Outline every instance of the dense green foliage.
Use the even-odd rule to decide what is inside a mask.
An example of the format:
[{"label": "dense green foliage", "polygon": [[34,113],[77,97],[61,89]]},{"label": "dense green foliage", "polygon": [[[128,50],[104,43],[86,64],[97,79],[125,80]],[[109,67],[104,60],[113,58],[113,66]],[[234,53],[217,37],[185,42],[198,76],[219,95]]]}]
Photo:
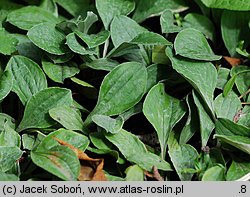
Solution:
[{"label": "dense green foliage", "polygon": [[[157,171],[164,180],[203,180],[250,180],[250,66],[250,0],[244,0],[98,0],[0,0],[0,180],[86,180],[83,176],[83,157],[100,158],[92,161],[104,163],[103,171],[108,180],[153,180]],[[83,152],[76,154],[76,149]]]}]

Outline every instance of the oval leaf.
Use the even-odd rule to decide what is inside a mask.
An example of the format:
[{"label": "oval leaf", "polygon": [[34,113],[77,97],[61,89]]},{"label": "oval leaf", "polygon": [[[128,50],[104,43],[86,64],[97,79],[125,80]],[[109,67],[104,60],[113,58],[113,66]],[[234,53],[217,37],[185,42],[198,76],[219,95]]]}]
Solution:
[{"label": "oval leaf", "polygon": [[68,52],[69,51],[65,44],[65,38],[66,38],[64,34],[55,28],[55,24],[46,22],[48,23],[42,23],[35,26],[29,30],[27,34],[30,40],[38,47],[44,50],[49,53],[56,55],[62,55]]},{"label": "oval leaf", "polygon": [[13,36],[2,28],[1,27],[0,25],[0,39],[1,43],[0,48],[0,53],[6,55],[10,55],[17,50],[16,47],[18,43],[18,40]]},{"label": "oval leaf", "polygon": [[207,41],[204,35],[199,31],[195,29],[191,28],[187,28],[178,33],[175,39],[174,46],[177,55],[180,55],[191,59],[202,60],[211,61],[218,60],[222,57],[214,54]]},{"label": "oval leaf", "polygon": [[[187,80],[199,93],[205,101],[211,112],[212,114],[214,111],[213,102],[213,98],[215,87],[216,89],[217,75],[217,71],[213,64],[209,62],[200,62],[189,60],[182,58],[174,56],[173,50],[169,47],[166,48],[166,53],[167,55],[170,59],[172,63],[173,68]],[[204,79],[204,73],[206,73],[206,77]]]},{"label": "oval leaf", "polygon": [[127,15],[133,11],[135,7],[135,4],[133,0],[104,0],[106,1],[100,0],[96,0],[96,7],[99,14],[101,18],[106,29],[108,29],[111,22],[115,16],[120,15]]},{"label": "oval leaf", "polygon": [[225,118],[233,121],[234,117],[242,107],[241,102],[237,95],[233,92],[231,92],[225,97],[221,94],[218,96],[216,98],[214,104],[215,102],[215,111],[218,118]]},{"label": "oval leaf", "polygon": [[172,97],[166,94],[165,91],[164,84],[159,84],[155,85],[149,92],[146,98],[145,99],[143,106],[143,112],[146,117],[149,121],[154,127],[157,133],[158,138],[161,146],[162,157],[164,160],[165,156],[167,147],[167,143],[169,135],[169,134],[177,122],[179,122],[186,112],[185,107],[179,100]]},{"label": "oval leaf", "polygon": [[93,115],[92,118],[93,122],[97,124],[99,126],[103,128],[108,132],[114,134],[118,132],[122,129],[124,122],[124,120],[119,116],[115,119],[108,117],[110,116],[102,115]]},{"label": "oval leaf", "polygon": [[41,68],[33,61],[23,56],[12,56],[8,63],[7,68],[11,73],[13,77],[13,86],[12,90],[16,93],[23,104],[25,105],[30,98],[35,94],[41,90],[47,88],[47,81],[45,76]]},{"label": "oval leaf", "polygon": [[34,6],[28,6],[15,10],[8,14],[7,21],[12,24],[24,30],[28,30],[38,24],[45,22],[57,23],[60,22],[59,18],[55,17],[52,13],[49,12],[44,9]]},{"label": "oval leaf", "polygon": [[147,84],[147,71],[144,65],[134,62],[129,62],[121,64],[114,69],[107,75],[105,77],[101,85],[97,104],[94,110],[95,113],[100,112],[98,113],[108,115],[110,116],[119,114],[127,110],[132,107],[139,102],[143,95]]},{"label": "oval leaf", "polygon": [[25,109],[23,118],[19,125],[17,130],[20,131],[30,128],[46,128],[53,125],[54,124],[53,120],[49,117],[49,110],[55,107],[63,105],[68,106],[73,104],[73,100],[72,98],[71,91],[67,89],[59,88],[55,87],[53,88],[49,88],[42,90],[31,97],[31,98],[27,103]]},{"label": "oval leaf", "polygon": [[147,30],[146,29],[142,27],[133,20],[128,17],[124,16],[116,16],[112,22],[111,25],[111,38],[115,47],[117,48],[120,45],[125,42],[129,42],[132,40],[141,33],[147,32]]},{"label": "oval leaf", "polygon": [[166,171],[171,171],[171,167],[169,163],[162,159],[158,156],[152,153],[148,152],[145,146],[139,139],[139,138],[131,133],[124,130],[122,130],[116,134],[106,134],[105,137],[116,146],[128,161],[135,163],[143,169],[149,171],[151,171],[153,166],[156,166],[158,169]]},{"label": "oval leaf", "polygon": [[35,151],[31,151],[31,158],[34,163],[38,166],[53,174],[57,176],[63,180],[72,181],[76,181],[80,171],[80,163],[78,159],[76,154],[70,148],[62,146],[56,146],[49,150],[47,150],[41,149],[43,150],[36,149]]},{"label": "oval leaf", "polygon": [[66,129],[73,130],[83,131],[83,122],[81,118],[81,114],[80,111],[69,106],[58,106],[60,107],[53,108],[49,110],[49,114],[54,120],[58,122],[66,128]]}]

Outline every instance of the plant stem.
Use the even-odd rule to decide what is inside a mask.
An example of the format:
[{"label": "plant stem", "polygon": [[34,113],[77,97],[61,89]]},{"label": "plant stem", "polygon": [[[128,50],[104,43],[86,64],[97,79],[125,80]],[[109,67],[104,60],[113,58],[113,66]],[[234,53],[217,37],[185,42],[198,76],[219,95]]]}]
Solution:
[{"label": "plant stem", "polygon": [[103,58],[105,58],[106,57],[109,44],[109,40],[108,38],[105,42],[103,52]]},{"label": "plant stem", "polygon": [[243,102],[240,104],[245,105],[250,105],[250,102]]},{"label": "plant stem", "polygon": [[250,89],[249,89],[239,97],[239,99],[243,98],[245,96],[250,93]]}]

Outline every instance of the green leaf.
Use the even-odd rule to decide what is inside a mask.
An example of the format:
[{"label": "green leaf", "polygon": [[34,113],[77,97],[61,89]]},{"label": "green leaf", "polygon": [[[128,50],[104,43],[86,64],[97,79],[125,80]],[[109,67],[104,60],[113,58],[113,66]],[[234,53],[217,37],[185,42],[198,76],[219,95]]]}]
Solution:
[{"label": "green leaf", "polygon": [[204,35],[199,31],[195,29],[191,28],[187,28],[178,33],[175,39],[174,46],[175,52],[176,50],[176,55],[180,55],[191,59],[202,60],[211,61],[218,60],[222,57],[214,54],[207,41]]},{"label": "green leaf", "polygon": [[114,134],[118,132],[122,129],[124,122],[123,118],[122,118],[119,116],[115,119],[105,115],[101,115],[95,114],[97,115],[93,115],[92,118],[93,122],[95,123],[99,126],[103,128],[108,132]]},{"label": "green leaf", "polygon": [[54,0],[42,0],[41,5],[40,3],[39,7],[44,9],[45,10],[51,13],[54,13],[52,14],[56,17],[58,17],[58,9],[56,3],[55,4]]},{"label": "green leaf", "polygon": [[39,66],[39,65],[34,62],[26,57],[17,55],[18,56],[12,56],[8,63],[7,68],[10,72],[12,74],[13,80],[13,86],[12,91],[13,91],[17,94],[24,106],[30,98],[35,94],[41,90],[47,88],[47,81],[45,76],[42,70]]},{"label": "green leaf", "polygon": [[128,120],[128,119],[137,114],[141,113],[142,111],[143,104],[141,102],[139,103],[138,103],[133,107],[121,114],[119,116],[123,118],[124,121]]},{"label": "green leaf", "polygon": [[216,8],[232,10],[246,11],[250,10],[250,2],[247,0],[242,0],[238,1],[232,0],[222,0],[224,1],[218,0],[201,0],[206,6],[212,8]]},{"label": "green leaf", "polygon": [[182,130],[179,139],[179,143],[181,144],[185,144],[191,139],[194,134],[198,132],[200,128],[198,112],[194,102],[191,96],[188,95],[186,99],[186,101],[188,108],[189,113],[185,125]]},{"label": "green leaf", "polygon": [[225,118],[233,121],[234,117],[242,107],[241,102],[237,95],[233,92],[231,92],[225,97],[221,94],[217,96],[214,103],[215,107],[215,111],[217,118]]},{"label": "green leaf", "polygon": [[51,87],[53,88],[49,88],[42,90],[31,97],[31,98],[27,103],[25,108],[23,117],[19,125],[17,130],[20,131],[30,128],[46,128],[53,125],[54,124],[53,120],[49,117],[49,110],[55,107],[63,105],[67,106],[72,105],[73,101],[72,97],[71,92],[70,90],[56,87]]},{"label": "green leaf", "polygon": [[231,165],[230,166],[227,172],[226,179],[228,181],[233,181],[237,180],[237,181],[241,180],[242,181],[246,181],[245,177],[248,176],[249,179],[250,168],[250,164],[249,160],[240,159],[238,158],[234,158]]},{"label": "green leaf", "polygon": [[101,58],[94,60],[90,62],[86,62],[86,66],[87,66],[93,69],[97,70],[101,70],[110,71],[116,67],[116,66],[120,64],[116,61],[106,58]]},{"label": "green leaf", "polygon": [[11,169],[15,164],[18,159],[22,156],[23,152],[17,147],[4,146],[0,146],[0,172],[5,172]]},{"label": "green leaf", "polygon": [[60,19],[56,17],[50,12],[46,10],[36,6],[25,6],[25,7],[15,10],[8,14],[7,21],[21,29],[25,30],[29,30],[30,29],[36,25],[46,22],[55,23],[55,24],[60,22]]},{"label": "green leaf", "polygon": [[2,73],[0,73],[0,101],[2,101],[10,92],[12,88],[13,84],[13,79],[11,73],[7,70]]},{"label": "green leaf", "polygon": [[218,76],[216,88],[221,89],[219,90],[223,90],[226,84],[229,79],[230,75],[230,70],[226,68],[220,67],[218,70]]},{"label": "green leaf", "polygon": [[125,180],[128,181],[144,181],[144,170],[137,165],[133,165],[133,166],[128,167],[125,172],[126,173],[126,177]]},{"label": "green leaf", "polygon": [[115,158],[116,160],[119,164],[123,164],[125,163],[124,159],[120,157],[119,152],[115,150],[114,145],[107,140],[104,135],[103,132],[94,132],[89,135],[89,137],[90,139],[93,144],[97,149],[96,149],[89,147],[88,146],[88,150],[97,154],[108,154]]},{"label": "green leaf", "polygon": [[[221,27],[222,37],[226,47],[231,56],[237,56],[236,50],[238,43],[242,40],[246,40],[248,44],[249,42],[248,38],[250,31],[248,25],[248,23],[250,19],[250,14],[249,12],[245,12],[229,11],[225,10],[222,15],[221,22]],[[233,1],[239,4],[241,4],[237,1]]]},{"label": "green leaf", "polygon": [[81,114],[80,111],[69,106],[58,106],[60,107],[53,108],[49,110],[49,114],[51,118],[58,122],[64,127],[67,129],[72,130],[83,131],[83,122],[81,118]]},{"label": "green leaf", "polygon": [[17,175],[5,173],[4,172],[0,172],[0,181],[19,181],[19,177],[15,176]]},{"label": "green leaf", "polygon": [[9,55],[10,55],[17,50],[16,47],[18,43],[18,41],[13,35],[9,33],[4,29],[0,27],[0,39],[1,43],[0,48],[0,54]]},{"label": "green leaf", "polygon": [[[170,59],[172,63],[172,67],[188,81],[199,93],[205,101],[211,112],[213,113],[213,97],[214,91],[216,87],[217,77],[217,71],[215,67],[209,62],[200,62],[189,60],[175,56],[174,55],[173,50],[167,46],[166,50],[166,54]],[[204,73],[206,73],[206,77],[204,79]]]},{"label": "green leaf", "polygon": [[44,149],[36,149],[35,151],[31,151],[31,158],[34,163],[38,166],[53,174],[57,176],[63,180],[72,181],[76,181],[80,171],[80,163],[78,159],[76,154],[69,148],[64,146],[57,146],[48,150]]},{"label": "green leaf", "polygon": [[147,32],[147,30],[146,29],[142,27],[133,20],[125,16],[116,16],[113,20],[111,24],[111,38],[114,45],[116,47],[120,46],[122,43],[129,42],[135,38],[137,36],[142,33]]},{"label": "green leaf", "polygon": [[8,115],[3,113],[0,113],[0,131],[3,131],[6,125],[9,125],[7,126],[13,129],[15,129],[15,119],[14,119]]},{"label": "green leaf", "polygon": [[4,124],[4,128],[1,132],[0,130],[0,146],[8,146],[15,147],[13,146],[20,147],[21,145],[21,139],[18,133],[6,123]]},{"label": "green leaf", "polygon": [[179,26],[174,24],[175,22],[173,14],[175,14],[170,10],[165,10],[162,14],[160,18],[161,29],[162,33],[173,33],[180,32],[183,28]]},{"label": "green leaf", "polygon": [[70,79],[77,84],[83,86],[84,87],[86,87],[94,89],[96,88],[90,84],[75,77],[71,77]]},{"label": "green leaf", "polygon": [[79,27],[79,30],[87,34],[89,30],[94,23],[98,21],[98,16],[94,13],[90,11],[89,12],[88,10],[87,15],[82,24],[80,25],[82,25],[80,29]]},{"label": "green leaf", "polygon": [[250,70],[248,66],[242,66],[244,65],[240,66],[242,65],[232,68],[231,73],[232,76],[237,75],[236,80],[235,78],[235,83],[237,88],[241,95],[242,94],[243,94],[248,91],[248,90],[250,86]]},{"label": "green leaf", "polygon": [[91,121],[92,123],[91,117],[95,114],[99,114],[111,116],[120,114],[124,112],[132,107],[139,102],[144,94],[146,88],[147,82],[147,73],[146,68],[142,64],[134,62],[129,62],[121,64],[115,68],[108,74],[105,77],[101,85],[98,100],[96,105],[94,109],[85,121],[86,127]]},{"label": "green leaf", "polygon": [[225,135],[239,135],[243,136],[250,137],[250,128],[247,127],[236,123],[231,120],[227,119],[220,118],[217,120],[216,127],[216,134]]},{"label": "green leaf", "polygon": [[55,2],[65,9],[68,12],[73,16],[77,17],[80,13],[81,14],[87,13],[88,9],[89,11],[91,7],[90,6],[91,1],[89,0],[55,0]]},{"label": "green leaf", "polygon": [[110,149],[97,149],[89,147],[88,146],[87,150],[93,153],[100,155],[109,155],[116,159],[116,162],[119,164],[124,164],[125,162],[125,160],[119,156],[119,155],[118,151],[117,151]]},{"label": "green leaf", "polygon": [[69,144],[70,144],[76,148],[80,149],[84,151],[88,147],[89,143],[88,137],[86,137],[86,136],[70,130],[63,129],[59,129],[51,133],[44,138],[35,151],[42,150],[50,150],[58,146],[59,146],[59,144],[55,139],[55,138],[63,141]]},{"label": "green leaf", "polygon": [[207,38],[213,41],[214,41],[215,37],[215,30],[214,25],[209,18],[203,15],[198,14],[194,13],[189,13],[184,17],[184,21],[182,24],[184,28],[193,28],[198,30],[204,34]]},{"label": "green leaf", "polygon": [[225,167],[219,164],[217,165],[212,167],[205,171],[205,172],[202,178],[202,181],[225,181]]},{"label": "green leaf", "polygon": [[85,33],[83,33],[79,31],[75,31],[75,34],[80,38],[87,44],[89,48],[93,48],[98,46],[104,43],[108,39],[110,35],[109,31],[105,30],[103,31],[102,31],[96,34],[91,34],[89,35]]},{"label": "green leaf", "polygon": [[188,8],[185,2],[186,1],[180,0],[147,0],[147,2],[146,4],[144,0],[136,0],[136,9],[133,16],[133,19],[138,22],[141,22],[150,17],[156,16],[161,14],[163,11],[167,9],[176,12],[178,12],[186,10]]},{"label": "green leaf", "polygon": [[206,146],[207,143],[212,132],[215,127],[215,125],[213,121],[210,117],[209,115],[206,111],[206,109],[205,109],[200,96],[195,92],[193,90],[193,96],[195,104],[196,104],[199,117],[200,123],[200,130],[202,145],[202,147]]},{"label": "green leaf", "polygon": [[156,166],[158,169],[166,171],[171,171],[171,167],[170,164],[163,160],[158,156],[152,153],[148,152],[145,146],[139,139],[139,138],[131,133],[124,130],[122,130],[116,134],[106,134],[105,137],[117,147],[127,160],[138,165],[139,166],[143,169],[149,171],[151,171],[153,166]]},{"label": "green leaf", "polygon": [[153,64],[147,67],[148,77],[147,84],[147,88],[146,92],[147,92],[155,85],[159,82],[163,80],[168,78],[168,74],[167,74],[169,70],[167,69],[169,68],[164,65],[158,64]]},{"label": "green leaf", "polygon": [[250,138],[242,136],[236,135],[232,136],[228,136],[215,134],[214,137],[215,138],[219,139],[221,141],[231,145],[244,152],[248,154],[250,154]]},{"label": "green leaf", "polygon": [[11,11],[19,8],[23,6],[22,5],[17,3],[11,2],[13,1],[5,0],[0,0],[0,9],[7,10],[7,11]]},{"label": "green leaf", "polygon": [[124,181],[124,178],[118,177],[119,176],[114,176],[109,174],[108,175],[106,171],[105,174],[105,175],[108,181]]},{"label": "green leaf", "polygon": [[74,54],[71,52],[69,52],[63,55],[55,55],[47,53],[47,57],[48,56],[50,60],[52,60],[54,64],[56,64],[65,63],[69,61],[73,58]]},{"label": "green leaf", "polygon": [[16,47],[17,51],[19,55],[24,56],[36,62],[40,62],[41,60],[41,55],[43,52],[43,51],[31,42],[27,35],[17,34],[12,34],[18,41],[18,45]]},{"label": "green leaf", "polygon": [[59,83],[63,83],[66,78],[69,78],[74,76],[80,72],[80,69],[76,67],[76,65],[70,62],[61,64],[55,64],[48,61],[42,61],[42,66],[44,71],[48,77],[54,81]]},{"label": "green leaf", "polygon": [[172,45],[172,43],[168,41],[162,36],[158,34],[151,32],[145,32],[138,34],[136,37],[131,40],[131,43],[135,44],[150,45]]},{"label": "green leaf", "polygon": [[182,145],[181,145],[176,148],[172,149],[169,150],[169,155],[172,162],[179,177],[181,181],[191,181],[192,177],[193,177],[193,173],[184,172],[186,171],[184,170],[190,168],[194,169],[195,167],[195,162],[198,158],[198,153],[195,148],[190,145],[186,144]]},{"label": "green leaf", "polygon": [[93,55],[98,53],[95,50],[86,48],[79,43],[77,39],[75,34],[73,33],[71,33],[66,36],[66,43],[71,50],[76,53],[82,55]]},{"label": "green leaf", "polygon": [[69,51],[65,44],[65,38],[66,38],[64,34],[55,28],[55,24],[48,22],[44,23],[42,23],[35,26],[30,29],[29,30],[27,34],[30,40],[38,47],[44,50],[49,53],[56,55],[62,55],[68,52]]},{"label": "green leaf", "polygon": [[22,144],[24,151],[25,149],[28,150],[32,150],[36,145],[36,137],[34,135],[28,134],[23,134],[22,137]]},{"label": "green leaf", "polygon": [[165,158],[167,146],[167,142],[169,134],[173,128],[180,120],[184,115],[186,111],[184,105],[179,100],[174,98],[170,96],[165,93],[164,84],[160,83],[159,83],[152,88],[145,99],[143,106],[143,112],[146,117],[149,121],[154,127],[157,133],[161,148],[161,155],[163,159]]},{"label": "green leaf", "polygon": [[237,75],[232,75],[234,76],[230,78],[226,83],[223,90],[223,96],[226,97],[231,91],[235,83],[235,82]]},{"label": "green leaf", "polygon": [[242,113],[244,114],[240,115],[240,118],[238,122],[237,123],[246,127],[250,128],[250,113]]},{"label": "green leaf", "polygon": [[105,29],[109,29],[109,26],[114,17],[118,15],[127,15],[133,11],[135,7],[135,4],[133,0],[96,0],[96,7],[99,14],[101,18],[104,25]]}]

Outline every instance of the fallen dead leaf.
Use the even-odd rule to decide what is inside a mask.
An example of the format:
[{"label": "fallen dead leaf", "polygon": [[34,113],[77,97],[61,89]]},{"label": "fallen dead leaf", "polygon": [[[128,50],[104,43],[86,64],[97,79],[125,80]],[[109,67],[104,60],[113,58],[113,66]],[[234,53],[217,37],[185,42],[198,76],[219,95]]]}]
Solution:
[{"label": "fallen dead leaf", "polygon": [[241,64],[242,62],[242,60],[238,58],[229,57],[227,56],[223,56],[224,59],[233,67]]},{"label": "fallen dead leaf", "polygon": [[149,173],[148,171],[145,171],[145,175],[158,181],[164,181],[164,179],[160,174],[156,166],[153,166],[153,173]]},{"label": "fallen dead leaf", "polygon": [[60,144],[68,147],[75,152],[80,161],[81,166],[80,167],[80,173],[78,177],[78,180],[81,181],[106,181],[107,179],[104,173],[103,169],[104,163],[104,159],[95,159],[91,158],[85,153],[83,151],[76,148],[73,145],[69,144],[66,142],[54,137],[53,139],[54,139]]}]

